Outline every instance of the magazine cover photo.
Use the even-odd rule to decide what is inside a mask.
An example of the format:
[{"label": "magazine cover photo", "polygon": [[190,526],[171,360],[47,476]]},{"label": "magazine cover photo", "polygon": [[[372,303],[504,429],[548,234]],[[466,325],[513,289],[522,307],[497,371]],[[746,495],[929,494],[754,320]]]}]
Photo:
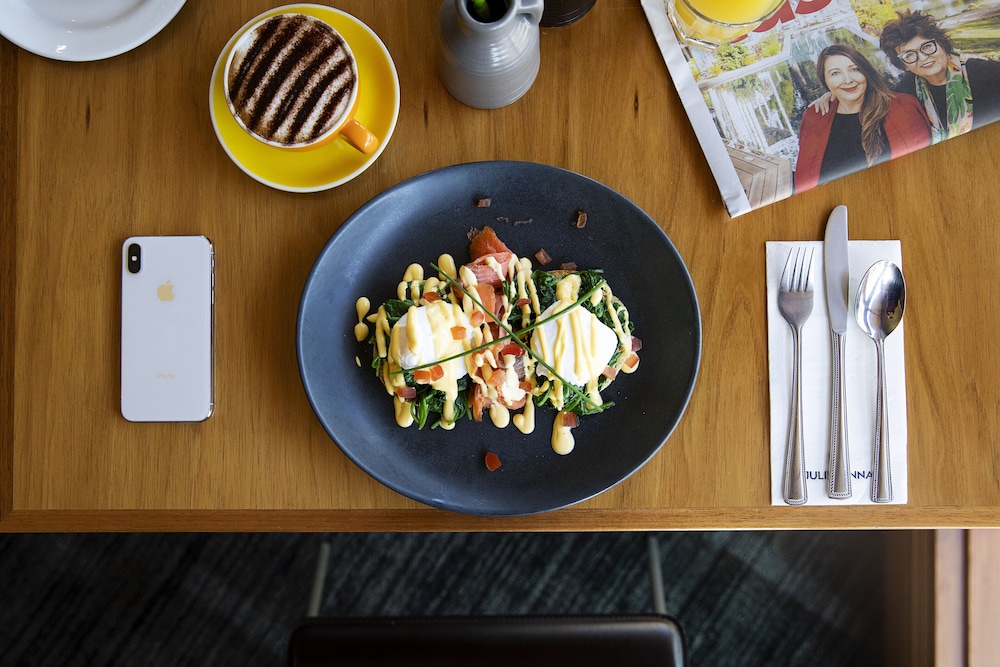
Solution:
[{"label": "magazine cover photo", "polygon": [[[747,37],[711,50],[674,42],[682,53],[752,209],[970,131],[1000,118],[1000,2],[967,1],[791,0]],[[691,105],[686,104],[693,123],[698,126]]]}]

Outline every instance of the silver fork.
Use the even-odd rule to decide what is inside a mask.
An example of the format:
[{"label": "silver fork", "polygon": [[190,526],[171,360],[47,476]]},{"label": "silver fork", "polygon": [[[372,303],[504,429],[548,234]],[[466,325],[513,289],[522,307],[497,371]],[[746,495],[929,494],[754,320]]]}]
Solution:
[{"label": "silver fork", "polygon": [[802,421],[802,356],[801,331],[813,308],[813,293],[811,281],[811,272],[814,250],[800,247],[790,250],[779,285],[778,302],[779,311],[791,328],[793,337],[793,366],[791,407],[788,437],[786,448],[782,491],[784,501],[791,505],[801,505],[807,502]]}]

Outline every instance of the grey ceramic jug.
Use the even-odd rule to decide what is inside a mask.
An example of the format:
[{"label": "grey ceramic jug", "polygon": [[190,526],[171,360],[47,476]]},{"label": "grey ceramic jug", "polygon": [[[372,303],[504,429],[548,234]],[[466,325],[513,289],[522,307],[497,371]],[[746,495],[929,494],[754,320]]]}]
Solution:
[{"label": "grey ceramic jug", "polygon": [[481,20],[472,14],[468,0],[444,0],[439,13],[437,59],[439,76],[447,89],[455,98],[470,106],[487,109],[502,107],[516,101],[528,91],[536,78],[540,63],[539,24],[543,10],[543,0],[506,0],[503,14],[491,21]]}]

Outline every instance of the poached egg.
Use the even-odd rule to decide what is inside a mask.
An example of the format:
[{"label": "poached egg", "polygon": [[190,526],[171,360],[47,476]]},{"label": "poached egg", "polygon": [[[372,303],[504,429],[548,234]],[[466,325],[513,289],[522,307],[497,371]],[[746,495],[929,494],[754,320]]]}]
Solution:
[{"label": "poached egg", "polygon": [[[474,329],[468,317],[459,305],[443,300],[420,306],[412,306],[394,325],[390,334],[389,357],[403,369],[410,369],[439,362],[452,356],[462,354],[473,339]],[[463,377],[469,373],[464,358],[458,358],[445,363],[456,379]],[[465,331],[459,332],[458,327]]]},{"label": "poached egg", "polygon": [[[568,383],[579,386],[586,385],[600,376],[617,349],[619,343],[617,334],[583,306],[577,305],[554,319],[544,323],[532,332],[531,349]],[[571,306],[572,302],[557,301],[540,314],[539,322]],[[536,373],[541,376],[549,377],[550,373],[542,364],[536,364]]]}]

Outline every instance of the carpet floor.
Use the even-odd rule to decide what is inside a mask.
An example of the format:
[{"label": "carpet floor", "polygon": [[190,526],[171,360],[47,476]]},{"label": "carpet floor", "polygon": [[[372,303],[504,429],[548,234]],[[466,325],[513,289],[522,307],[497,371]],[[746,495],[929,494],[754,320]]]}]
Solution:
[{"label": "carpet floor", "polygon": [[[191,665],[282,666],[289,633],[306,612],[319,545],[325,540],[331,547],[331,559],[322,601],[321,615],[358,616],[488,614],[579,614],[653,611],[645,533],[529,534],[365,533],[361,534],[148,534],[0,535],[0,666]],[[664,583],[666,610],[684,628],[690,665],[875,665],[882,662],[882,535],[877,532],[759,532],[655,533]]]}]

